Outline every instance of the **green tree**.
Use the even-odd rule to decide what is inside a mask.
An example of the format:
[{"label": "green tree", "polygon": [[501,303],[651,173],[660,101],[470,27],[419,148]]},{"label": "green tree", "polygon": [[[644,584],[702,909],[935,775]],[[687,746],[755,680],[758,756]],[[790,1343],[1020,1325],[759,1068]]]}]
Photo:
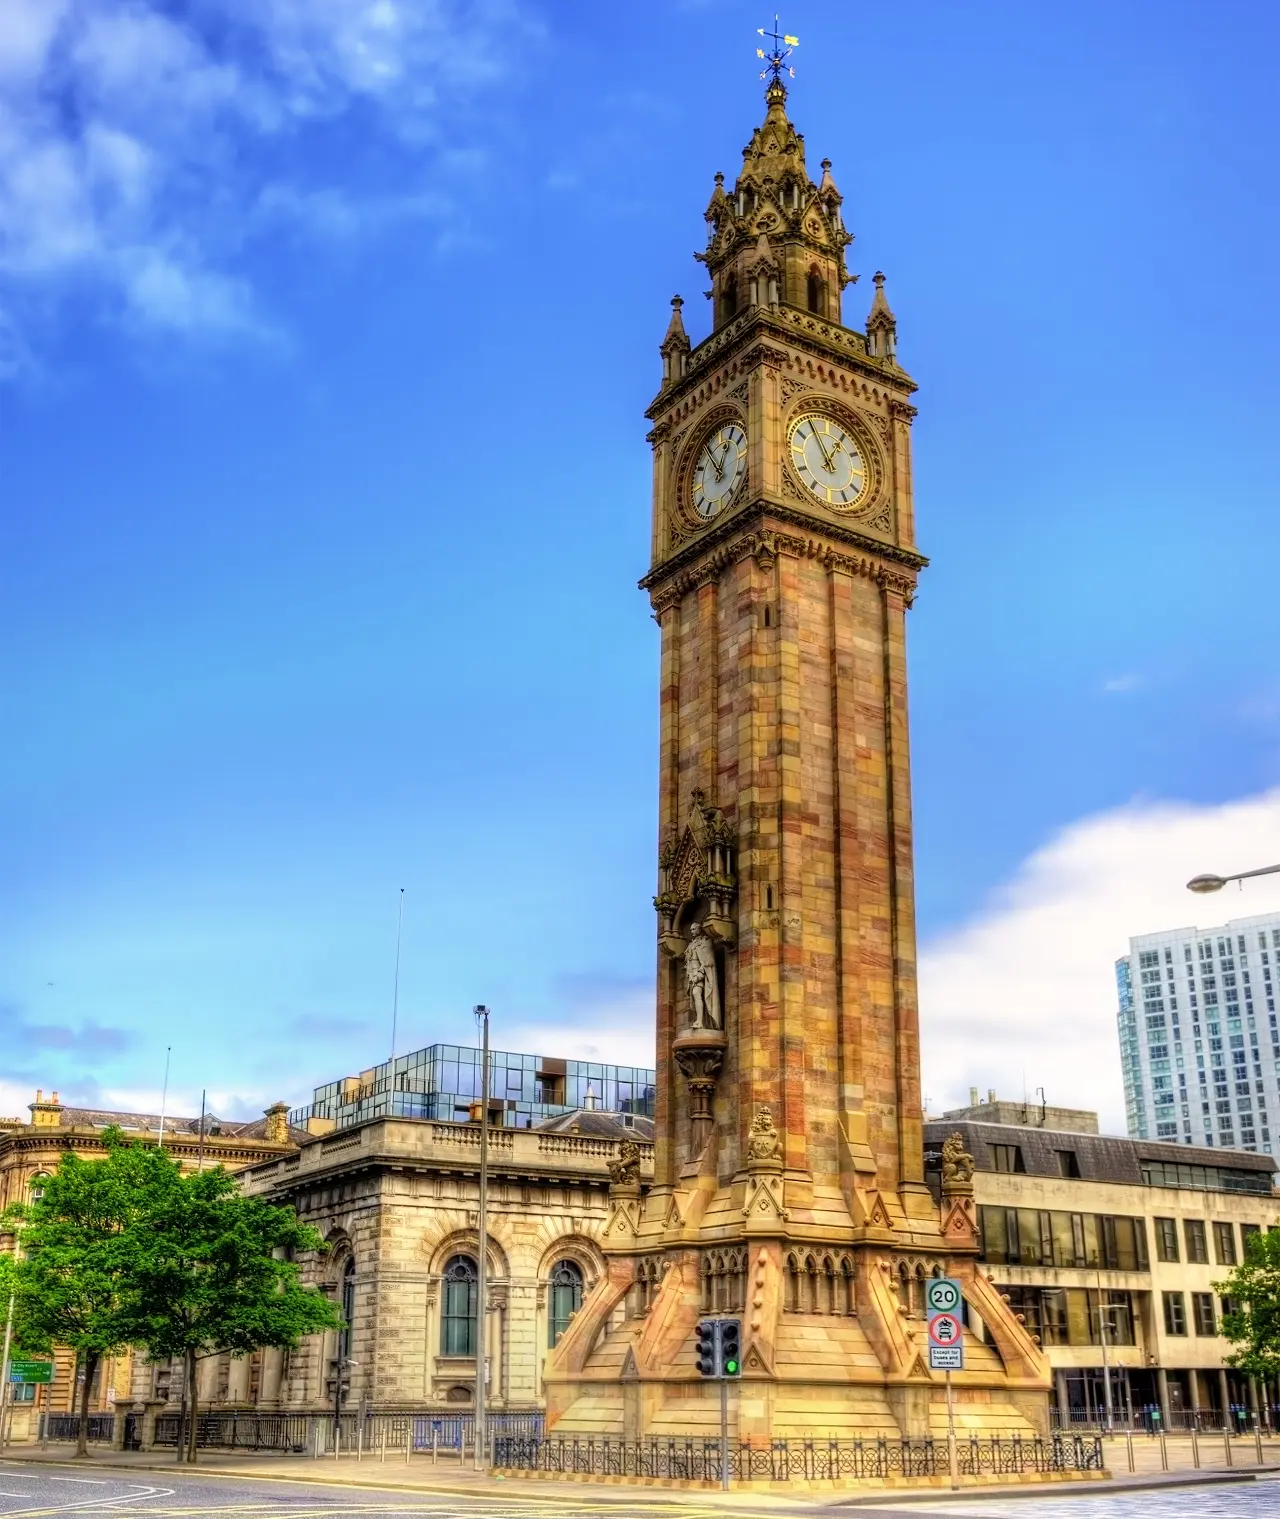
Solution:
[{"label": "green tree", "polygon": [[1222,1333],[1236,1347],[1227,1362],[1257,1379],[1280,1376],[1280,1229],[1272,1229],[1265,1233],[1256,1234],[1247,1239],[1245,1261],[1226,1278],[1212,1285],[1231,1306],[1223,1313]]},{"label": "green tree", "polygon": [[296,1348],[304,1336],[343,1325],[336,1307],[317,1290],[302,1287],[292,1255],[324,1249],[319,1232],[298,1223],[292,1210],[240,1194],[235,1179],[221,1168],[181,1177],[179,1185],[166,1191],[148,1215],[146,1236],[132,1260],[128,1336],[154,1360],[182,1359],[189,1412],[186,1460],[196,1461],[197,1363],[205,1357],[219,1353],[246,1354],[262,1347]]},{"label": "green tree", "polygon": [[142,1231],[138,1227],[156,1192],[172,1185],[173,1166],[161,1152],[124,1144],[117,1130],[104,1134],[108,1154],[102,1160],[86,1160],[72,1150],[62,1155],[56,1172],[44,1179],[41,1195],[27,1203],[10,1207],[4,1225],[16,1232],[20,1258],[9,1260],[5,1275],[15,1301],[15,1342],[26,1352],[50,1351],[57,1345],[75,1350],[80,1378],[77,1456],[87,1455],[87,1416],[93,1381],[103,1359],[122,1353],[131,1343],[133,1281]]}]

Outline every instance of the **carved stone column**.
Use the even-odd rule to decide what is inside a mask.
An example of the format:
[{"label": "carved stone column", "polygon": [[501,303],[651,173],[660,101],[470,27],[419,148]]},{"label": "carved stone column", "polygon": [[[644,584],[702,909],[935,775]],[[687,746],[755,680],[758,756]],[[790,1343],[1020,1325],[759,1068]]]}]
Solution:
[{"label": "carved stone column", "polygon": [[702,1154],[710,1137],[713,1123],[713,1098],[728,1039],[722,1030],[696,1030],[680,1036],[672,1043],[673,1056],[687,1080],[690,1104],[692,1151],[695,1156]]}]

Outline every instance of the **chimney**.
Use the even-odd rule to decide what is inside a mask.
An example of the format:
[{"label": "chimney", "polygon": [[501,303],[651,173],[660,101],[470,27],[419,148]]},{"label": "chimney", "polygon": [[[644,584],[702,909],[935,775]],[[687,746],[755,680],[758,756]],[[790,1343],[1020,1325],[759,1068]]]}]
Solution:
[{"label": "chimney", "polygon": [[994,1105],[996,1102],[996,1093],[995,1089],[988,1089],[988,1103]]},{"label": "chimney", "polygon": [[970,1086],[969,1107],[977,1107],[979,1104],[979,1089],[975,1086]]}]

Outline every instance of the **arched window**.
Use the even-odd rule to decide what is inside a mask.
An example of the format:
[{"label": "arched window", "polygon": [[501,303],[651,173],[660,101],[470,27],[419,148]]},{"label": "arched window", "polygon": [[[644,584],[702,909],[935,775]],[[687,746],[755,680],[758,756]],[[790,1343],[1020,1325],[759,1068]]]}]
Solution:
[{"label": "arched window", "polygon": [[475,1261],[468,1256],[456,1255],[448,1261],[443,1274],[442,1353],[447,1356],[474,1356],[476,1349],[477,1269]]},{"label": "arched window", "polygon": [[807,303],[809,311],[819,314],[825,314],[825,286],[816,268],[810,271],[807,278]]},{"label": "arched window", "polygon": [[572,1317],[582,1305],[584,1281],[583,1273],[577,1264],[569,1260],[560,1260],[551,1271],[550,1282],[549,1346],[554,1347],[567,1328]]},{"label": "arched window", "polygon": [[349,1359],[353,1341],[353,1329],[355,1309],[355,1263],[353,1257],[348,1256],[344,1267],[341,1286],[341,1311],[345,1326],[339,1331],[338,1348],[339,1358],[344,1361]]},{"label": "arched window", "polygon": [[42,1201],[48,1179],[47,1173],[36,1173],[29,1180],[28,1184],[30,1201],[34,1204]]}]

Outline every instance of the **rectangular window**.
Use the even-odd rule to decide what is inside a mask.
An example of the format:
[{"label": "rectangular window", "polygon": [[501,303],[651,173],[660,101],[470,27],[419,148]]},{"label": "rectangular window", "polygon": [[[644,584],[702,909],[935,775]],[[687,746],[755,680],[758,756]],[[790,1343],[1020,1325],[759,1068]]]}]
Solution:
[{"label": "rectangular window", "polygon": [[1055,1154],[1060,1176],[1077,1179],[1081,1175],[1077,1153],[1073,1150],[1056,1150]]},{"label": "rectangular window", "polygon": [[1162,1294],[1165,1330],[1171,1336],[1185,1336],[1187,1331],[1184,1296],[1183,1292],[1165,1292]]},{"label": "rectangular window", "polygon": [[1025,1173],[1025,1166],[1020,1145],[992,1144],[991,1148],[993,1165],[995,1172],[1012,1173]]},{"label": "rectangular window", "polygon": [[1233,1266],[1237,1264],[1237,1257],[1233,1224],[1229,1222],[1214,1221],[1213,1226],[1214,1247],[1216,1263],[1220,1265]]},{"label": "rectangular window", "polygon": [[1207,1244],[1205,1221],[1198,1219],[1184,1219],[1183,1225],[1187,1259],[1190,1263],[1208,1263],[1209,1258]]},{"label": "rectangular window", "polygon": [[1262,1231],[1260,1224],[1242,1223],[1240,1227],[1242,1259],[1247,1262],[1249,1257],[1249,1244],[1251,1239],[1260,1235]]},{"label": "rectangular window", "polygon": [[1195,1332],[1197,1336],[1211,1337],[1217,1334],[1213,1294],[1206,1292],[1197,1292],[1192,1294],[1192,1302]]},{"label": "rectangular window", "polygon": [[1179,1260],[1179,1252],[1176,1219],[1156,1217],[1154,1221],[1157,1258],[1162,1261],[1175,1262]]},{"label": "rectangular window", "polygon": [[[1018,1263],[1016,1236],[1016,1212],[999,1207],[983,1206],[980,1211],[980,1218],[984,1261],[992,1263]],[[1012,1253],[1010,1253],[1008,1221],[1011,1217],[1013,1224],[1014,1241]]]}]

